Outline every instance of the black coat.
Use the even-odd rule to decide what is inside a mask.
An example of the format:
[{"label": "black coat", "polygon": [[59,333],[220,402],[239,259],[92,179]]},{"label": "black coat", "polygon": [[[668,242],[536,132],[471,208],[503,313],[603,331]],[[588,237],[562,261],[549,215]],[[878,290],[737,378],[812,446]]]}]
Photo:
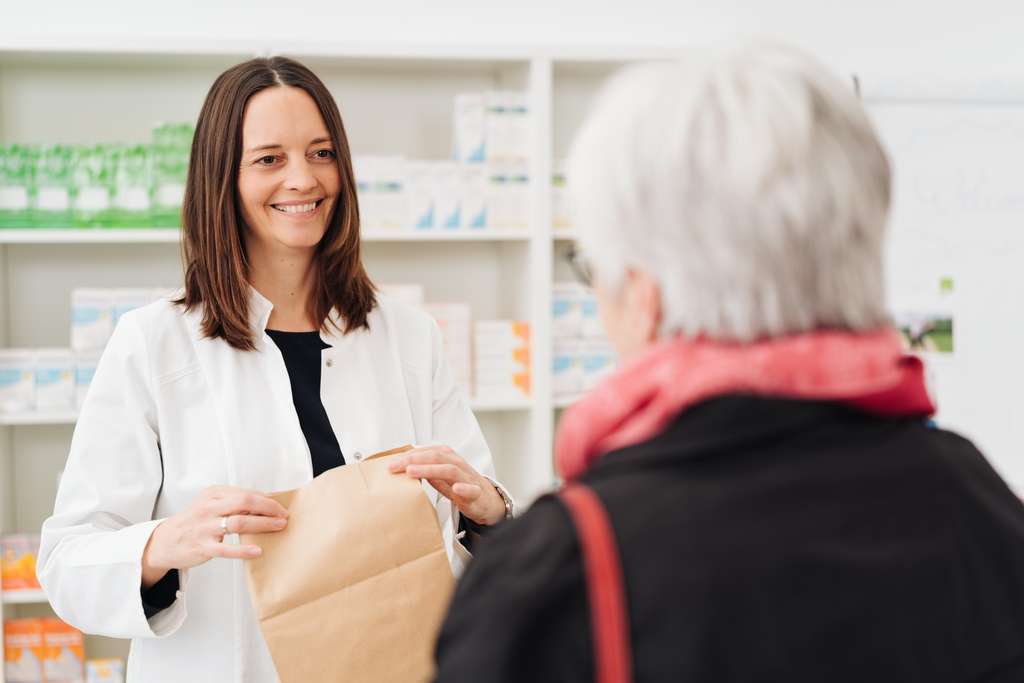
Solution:
[{"label": "black coat", "polygon": [[[824,683],[1024,681],[1024,507],[969,441],[916,420],[883,419],[827,403],[731,396],[708,401],[682,414],[667,430],[650,441],[606,455],[583,477],[608,508],[623,560],[637,683],[668,681]],[[588,683],[594,679],[589,615],[578,547],[567,511],[550,495],[488,537],[458,587],[438,643],[439,682]]]}]

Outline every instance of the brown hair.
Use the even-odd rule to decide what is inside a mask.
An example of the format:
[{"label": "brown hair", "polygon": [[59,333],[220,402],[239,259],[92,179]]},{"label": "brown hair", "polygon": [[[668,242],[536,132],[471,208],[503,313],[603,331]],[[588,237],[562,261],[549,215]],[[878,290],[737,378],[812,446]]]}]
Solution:
[{"label": "brown hair", "polygon": [[243,117],[250,97],[275,85],[302,88],[316,103],[333,143],[341,181],[339,198],[325,233],[316,249],[314,294],[310,306],[314,318],[324,330],[334,307],[343,315],[345,333],[368,326],[367,317],[376,304],[375,289],[361,262],[360,221],[350,149],[338,107],[322,81],[307,68],[292,59],[278,57],[250,60],[230,68],[215,80],[202,106],[194,136],[184,198],[182,255],[185,274],[185,294],[175,302],[190,310],[202,306],[202,331],[209,338],[222,338],[238,350],[253,350],[255,346],[249,319],[248,263],[243,236],[244,226],[237,189],[242,152]]}]

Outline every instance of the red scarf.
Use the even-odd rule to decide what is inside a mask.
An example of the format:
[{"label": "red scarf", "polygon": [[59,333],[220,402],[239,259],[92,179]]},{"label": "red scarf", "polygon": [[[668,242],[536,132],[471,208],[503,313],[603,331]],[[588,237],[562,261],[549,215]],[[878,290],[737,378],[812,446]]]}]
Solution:
[{"label": "red scarf", "polygon": [[875,415],[893,417],[928,416],[935,410],[926,390],[922,362],[916,357],[903,355],[898,334],[890,329],[864,334],[834,331],[815,332],[747,344],[733,344],[677,337],[661,343],[625,365],[563,414],[556,440],[556,457],[561,476],[568,482],[578,477],[602,454],[647,440],[661,432],[679,413],[707,399],[724,394],[750,394],[812,400],[836,401]]}]

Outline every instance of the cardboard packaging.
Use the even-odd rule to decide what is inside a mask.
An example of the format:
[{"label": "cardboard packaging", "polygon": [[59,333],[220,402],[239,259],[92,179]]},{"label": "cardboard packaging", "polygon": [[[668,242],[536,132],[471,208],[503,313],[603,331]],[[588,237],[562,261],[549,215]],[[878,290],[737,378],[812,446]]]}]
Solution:
[{"label": "cardboard packaging", "polygon": [[407,190],[409,194],[409,216],[406,221],[410,227],[416,230],[431,230],[435,227],[436,215],[432,185],[432,168],[430,162],[424,161],[409,161],[407,165]]},{"label": "cardboard packaging", "polygon": [[488,175],[486,166],[480,164],[464,164],[459,168],[460,177],[459,186],[461,227],[470,230],[481,230],[488,228],[487,207],[486,200]]},{"label": "cardboard packaging", "polygon": [[479,321],[474,324],[474,389],[477,398],[488,400],[518,400],[531,396],[530,328],[528,322],[511,320],[493,320],[489,321]]},{"label": "cardboard packaging", "polygon": [[425,310],[434,318],[440,328],[445,355],[456,382],[468,395],[472,384],[472,352],[472,326],[470,305],[461,303],[431,303],[424,306]]},{"label": "cardboard packaging", "polygon": [[44,657],[43,632],[42,620],[36,618],[7,620],[3,623],[5,680],[9,683],[37,683],[43,679],[42,661]]},{"label": "cardboard packaging", "polygon": [[0,562],[0,574],[2,574],[2,588],[4,592],[24,590],[38,590],[40,586],[36,574],[36,563],[39,550],[40,538],[38,534],[18,534],[3,537],[0,541],[2,548],[2,562]]},{"label": "cardboard packaging", "polygon": [[116,658],[110,658],[106,659],[91,659],[86,661],[86,683],[125,683],[125,668],[123,660]]},{"label": "cardboard packaging", "polygon": [[454,141],[455,145],[454,156],[457,161],[472,163],[480,163],[486,160],[485,133],[485,97],[483,93],[457,94],[454,101]]},{"label": "cardboard packaging", "polygon": [[79,630],[56,618],[42,618],[43,632],[44,656],[42,661],[44,681],[48,683],[81,683],[84,677],[84,636]]},{"label": "cardboard packaging", "polygon": [[389,681],[415,682],[433,680],[433,647],[454,583],[435,510],[419,481],[388,472],[388,463],[409,446],[326,472],[302,488],[272,496],[290,511],[287,530],[273,534],[244,535],[241,542],[261,545],[263,556],[246,563],[251,597],[262,630],[282,683],[308,683],[312,681],[380,682]]},{"label": "cardboard packaging", "polygon": [[75,407],[75,357],[70,349],[36,349],[34,371],[35,395],[35,408],[40,411],[53,410],[67,410]]}]

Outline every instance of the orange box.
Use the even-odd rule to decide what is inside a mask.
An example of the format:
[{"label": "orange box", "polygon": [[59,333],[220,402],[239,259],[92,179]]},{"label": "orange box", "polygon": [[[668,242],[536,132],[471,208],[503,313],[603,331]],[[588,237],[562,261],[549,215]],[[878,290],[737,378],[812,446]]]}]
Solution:
[{"label": "orange box", "polygon": [[91,659],[86,661],[86,683],[125,683],[125,665],[123,660],[118,658],[108,658],[106,659]]},{"label": "orange box", "polygon": [[77,629],[56,618],[43,618],[42,622],[43,628],[43,674],[45,683],[80,683],[84,678],[84,638],[82,633]]},{"label": "orange box", "polygon": [[6,620],[3,625],[4,649],[4,670],[7,683],[38,683],[43,680],[42,662],[44,655],[44,640],[43,636],[44,626],[40,618]]},{"label": "orange box", "polygon": [[2,575],[2,591],[35,590],[40,588],[36,573],[36,560],[39,549],[39,535],[25,534],[4,536],[0,541],[0,548],[2,548],[2,561],[0,561],[0,575]]}]

